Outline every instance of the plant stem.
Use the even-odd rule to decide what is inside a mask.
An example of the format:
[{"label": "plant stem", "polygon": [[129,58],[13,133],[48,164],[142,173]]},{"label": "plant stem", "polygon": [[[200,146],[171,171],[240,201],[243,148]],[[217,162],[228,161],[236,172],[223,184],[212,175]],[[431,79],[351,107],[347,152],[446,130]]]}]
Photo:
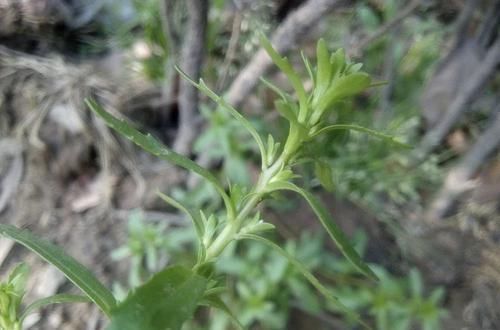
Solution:
[{"label": "plant stem", "polygon": [[235,239],[243,224],[244,220],[248,218],[249,214],[254,211],[257,206],[261,201],[262,197],[265,193],[265,190],[270,181],[283,169],[285,162],[283,155],[275,161],[273,165],[263,170],[255,187],[250,197],[246,203],[242,205],[237,214],[235,221],[229,222],[209,247],[208,247],[205,259],[207,261],[214,259],[221,254],[226,246]]}]

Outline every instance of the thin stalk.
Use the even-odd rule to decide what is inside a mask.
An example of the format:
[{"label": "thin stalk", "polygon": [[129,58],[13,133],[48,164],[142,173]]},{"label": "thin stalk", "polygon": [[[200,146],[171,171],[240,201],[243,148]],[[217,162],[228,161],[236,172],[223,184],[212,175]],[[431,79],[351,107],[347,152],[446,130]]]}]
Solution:
[{"label": "thin stalk", "polygon": [[284,154],[281,155],[273,165],[263,171],[260,176],[257,184],[251,194],[252,195],[244,205],[240,209],[237,213],[235,221],[229,222],[226,226],[213,242],[207,249],[205,261],[208,261],[214,259],[221,254],[227,245],[236,238],[236,236],[241,228],[245,219],[247,219],[251,212],[255,210],[255,209],[261,201],[266,188],[272,178],[278,174],[284,166],[285,162]]}]

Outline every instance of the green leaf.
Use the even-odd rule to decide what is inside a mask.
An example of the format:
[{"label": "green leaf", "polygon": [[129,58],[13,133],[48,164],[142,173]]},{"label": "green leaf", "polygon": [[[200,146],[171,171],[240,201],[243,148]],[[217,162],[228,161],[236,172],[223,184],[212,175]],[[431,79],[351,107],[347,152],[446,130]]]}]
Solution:
[{"label": "green leaf", "polygon": [[98,103],[93,100],[87,99],[85,101],[91,110],[105,121],[108,126],[126,137],[146,151],[162,159],[170,162],[184,168],[189,171],[193,171],[214,185],[217,191],[223,199],[229,213],[228,218],[233,220],[235,211],[229,197],[220,183],[213,174],[190,159],[179,154],[169,149],[159,141],[149,134],[145,135],[134,128],[124,120],[120,120],[104,110]]},{"label": "green leaf", "polygon": [[328,191],[333,191],[334,187],[334,183],[332,170],[331,165],[326,162],[322,160],[317,160],[315,163],[315,174],[318,179],[323,187]]},{"label": "green leaf", "polygon": [[276,102],[275,100],[275,105],[278,112],[286,119],[291,123],[295,123],[296,125],[300,125],[297,118],[297,114],[294,108],[293,109],[293,104],[283,100],[277,100]]},{"label": "green leaf", "polygon": [[322,285],[320,281],[299,261],[285,250],[275,243],[263,237],[257,235],[251,234],[243,234],[245,235],[240,235],[239,239],[248,239],[258,241],[265,244],[269,247],[273,249],[287,259],[310,283],[315,289],[319,292],[329,301],[341,310],[367,328],[369,328],[360,318],[356,313],[346,307],[335,297],[331,293],[326,287]]},{"label": "green leaf", "polygon": [[386,134],[382,133],[378,131],[357,125],[347,124],[336,124],[327,126],[317,131],[312,135],[311,134],[310,139],[327,132],[335,130],[349,130],[361,132],[377,138],[379,138],[397,146],[405,148],[411,148],[411,146],[403,142],[399,141],[393,136]]},{"label": "green leaf", "polygon": [[52,304],[69,303],[87,303],[91,301],[88,297],[78,295],[66,294],[59,294],[40,299],[34,302],[27,306],[20,318],[21,324],[27,316],[37,310]]},{"label": "green leaf", "polygon": [[180,211],[185,213],[191,220],[194,226],[198,237],[201,243],[204,233],[204,224],[200,216],[189,210],[186,206],[174,199],[169,196],[157,191],[157,195],[167,203],[176,208]]},{"label": "green leaf", "polygon": [[269,88],[281,97],[282,100],[287,101],[290,99],[286,92],[282,91],[279,87],[272,83],[268,80],[262,77],[260,77],[260,80]]},{"label": "green leaf", "polygon": [[346,65],[346,59],[345,52],[343,48],[339,48],[336,52],[331,54],[330,61],[332,68],[331,67],[333,79],[336,77],[340,76],[343,72],[343,70]]},{"label": "green leaf", "polygon": [[107,330],[178,330],[182,328],[183,323],[191,318],[202,298],[206,288],[207,283],[207,279],[196,274],[191,270],[181,266],[172,266],[156,274],[147,282],[134,291],[117,307],[112,312],[111,323]]},{"label": "green leaf", "polygon": [[307,108],[307,95],[303,85],[300,77],[289,62],[286,57],[282,57],[273,47],[269,40],[263,36],[261,38],[261,44],[271,58],[275,65],[286,75],[295,91],[299,100],[301,112],[299,116],[299,121],[303,122],[305,119]]},{"label": "green leaf", "polygon": [[332,66],[330,62],[330,55],[327,48],[324,40],[320,39],[317,44],[317,78],[316,80],[317,86],[315,91],[318,95],[322,95],[328,88],[330,84],[332,77]]},{"label": "green leaf", "polygon": [[376,275],[362,259],[353,247],[346,236],[331,218],[328,212],[322,204],[316,199],[314,195],[290,182],[279,181],[270,184],[268,188],[270,192],[278,190],[288,190],[293,191],[301,195],[309,204],[325,229],[343,254],[358,270],[373,280],[378,280]]},{"label": "green leaf", "polygon": [[371,77],[367,74],[363,72],[358,72],[342,77],[334,79],[330,87],[320,99],[318,106],[318,111],[322,112],[328,108],[332,103],[341,99],[355,95],[359,93],[369,87],[371,82]]},{"label": "green leaf", "polygon": [[116,301],[112,294],[88,269],[66,253],[61,249],[53,244],[38,238],[26,230],[22,230],[10,225],[0,224],[0,235],[6,236],[14,240],[34,252],[43,259],[57,268],[74,284],[81,290],[108,316],[111,310],[116,306]]},{"label": "green leaf", "polygon": [[199,248],[198,252],[199,260],[202,260],[205,256],[206,251],[205,246],[203,241],[205,230],[205,225],[203,221],[199,215],[194,213],[181,203],[177,201],[169,196],[162,193],[158,191],[157,193],[159,197],[172,206],[176,208],[180,211],[185,213],[191,220],[195,228],[198,240]]},{"label": "green leaf", "polygon": [[360,70],[363,66],[363,64],[361,63],[357,63],[355,64],[351,64],[348,69],[348,73],[352,73],[359,72]]},{"label": "green leaf", "polygon": [[29,274],[29,267],[25,263],[21,263],[17,265],[16,265],[9,275],[8,282],[8,283],[13,285],[15,289],[16,292],[24,292],[25,290]]},{"label": "green leaf", "polygon": [[204,297],[201,303],[202,304],[218,309],[225,313],[231,320],[236,327],[238,329],[243,330],[244,328],[242,324],[240,322],[235,315],[227,305],[220,297],[220,296],[216,294],[211,294],[213,295],[208,295]]},{"label": "green leaf", "polygon": [[202,79],[199,80],[199,83],[194,82],[191,78],[186,75],[180,68],[176,68],[183,78],[185,79],[219,105],[219,106],[227,111],[249,132],[256,142],[259,148],[262,158],[264,165],[266,156],[264,144],[260,136],[256,130],[250,122],[244,117],[233,107],[222,98],[213,91],[206,85]]}]

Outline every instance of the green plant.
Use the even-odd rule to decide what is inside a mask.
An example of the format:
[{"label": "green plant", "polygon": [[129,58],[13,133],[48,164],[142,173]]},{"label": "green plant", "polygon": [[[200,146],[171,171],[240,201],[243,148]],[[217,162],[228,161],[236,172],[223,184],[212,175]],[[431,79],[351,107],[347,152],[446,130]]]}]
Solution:
[{"label": "green plant", "polygon": [[52,304],[63,303],[87,302],[90,300],[83,296],[67,294],[59,294],[37,300],[22,309],[23,298],[26,292],[26,285],[29,273],[29,269],[25,264],[21,263],[14,267],[5,282],[0,282],[0,330],[21,330],[24,322],[27,316],[39,309]]},{"label": "green plant", "polygon": [[[351,263],[337,256],[324,247],[324,235],[320,233],[303,232],[298,240],[287,240],[284,245],[288,252],[302,262],[309,271],[319,274],[323,278],[328,279],[328,287],[349,309],[357,311],[369,323],[374,325],[376,330],[405,330],[417,327],[427,330],[441,330],[440,322],[447,312],[442,306],[444,294],[444,288],[436,287],[431,290],[425,290],[421,274],[415,267],[404,277],[396,276],[380,265],[370,265],[381,281],[375,282],[360,278]],[[233,312],[245,326],[258,324],[265,329],[283,329],[292,308],[297,308],[313,315],[322,316],[329,310],[344,313],[335,306],[322,305],[312,289],[299,273],[294,271],[290,264],[274,252],[252,242],[248,242],[239,252],[234,246],[222,255],[217,267],[219,272],[231,275],[230,288],[224,297],[233,308]],[[215,313],[210,330],[226,330],[229,319],[221,313]],[[363,232],[357,232],[353,239],[357,251],[362,255],[366,249],[367,237]],[[347,322],[351,315],[345,314]]]},{"label": "green plant", "polygon": [[[325,247],[325,236],[323,232],[314,232],[305,231],[296,239],[289,239],[283,242],[284,249],[295,258],[303,263],[309,272],[316,274],[327,280],[326,286],[350,309],[357,311],[369,323],[379,330],[406,330],[417,326],[426,330],[440,330],[440,320],[448,313],[441,307],[444,290],[441,286],[425,291],[420,272],[416,269],[411,269],[408,275],[402,277],[394,275],[380,265],[374,264],[370,265],[381,281],[375,282],[359,277],[356,268],[347,260],[340,258]],[[231,244],[220,256],[215,266],[215,274],[222,274],[226,279],[226,289],[221,296],[231,308],[234,315],[245,328],[274,329],[283,329],[289,321],[292,309],[298,309],[323,319],[329,310],[342,313],[336,306],[322,305],[314,290],[299,272],[295,270],[291,264],[278,253],[257,242],[246,241],[241,244]],[[156,272],[153,268],[139,266],[133,259],[143,260],[139,265],[146,265],[144,261],[151,257],[164,255],[175,256],[178,262],[188,262],[197,238],[188,232],[186,227],[173,227],[165,228],[143,223],[141,212],[132,213],[129,226],[129,237],[127,244],[116,250],[121,257],[132,246],[138,246],[138,236],[141,248],[133,248],[134,253],[126,253],[132,260],[130,270],[132,275],[139,268],[143,277],[139,283],[129,284],[130,288],[137,287]],[[195,321],[187,323],[183,329],[190,330],[198,329],[223,330],[231,328],[231,318],[223,312],[215,310],[209,314],[209,325],[204,326]],[[362,232],[357,232],[353,237],[352,241],[359,254],[363,256],[366,250],[367,236]],[[151,229],[155,229],[154,237],[161,238],[164,244],[156,244],[156,239],[143,239]],[[154,258],[161,268],[170,258]],[[346,314],[347,322],[350,315]]]},{"label": "green plant", "polygon": [[[439,287],[433,289],[426,298],[421,273],[416,269],[411,269],[406,277],[396,277],[379,265],[370,265],[381,280],[376,284],[366,283],[351,285],[348,282],[344,284],[337,284],[332,290],[338,298],[342,300],[348,307],[359,312],[365,312],[373,318],[376,330],[403,330],[417,328],[427,330],[437,330],[441,329],[440,323],[443,317],[447,315],[447,311],[441,307],[444,295],[444,289]],[[349,265],[345,265],[345,270],[349,269]],[[339,275],[340,277],[348,275]]]},{"label": "green plant", "polygon": [[121,301],[125,299],[129,290],[138,287],[145,282],[154,274],[164,268],[171,258],[180,253],[187,253],[185,245],[191,245],[195,243],[195,238],[191,228],[185,227],[171,227],[165,222],[155,223],[151,222],[147,223],[144,215],[141,210],[134,210],[130,215],[128,222],[128,235],[126,243],[115,250],[111,254],[111,258],[115,261],[126,260],[130,261],[129,273],[126,285],[123,285],[116,281],[113,285],[113,292],[117,300]]},{"label": "green plant", "polygon": [[[145,283],[129,293],[125,300],[118,303],[113,295],[83,266],[53,245],[37,238],[28,232],[8,225],[0,225],[0,234],[7,236],[24,245],[58,268],[94,302],[111,320],[108,330],[139,329],[145,330],[168,329],[179,329],[185,321],[191,318],[198,305],[209,305],[232,314],[221,298],[223,288],[214,275],[214,264],[229,244],[236,241],[251,240],[261,242],[285,257],[324,297],[328,302],[351,314],[307,268],[283,248],[263,236],[264,232],[273,229],[273,225],[264,221],[257,209],[261,202],[282,191],[292,191],[303,197],[309,204],[324,228],[346,258],[362,273],[372,279],[378,278],[374,272],[364,263],[347,238],[337,226],[326,209],[313,194],[292,182],[297,176],[294,172],[294,166],[306,161],[318,162],[317,148],[313,148],[318,136],[334,130],[354,130],[369,134],[395,144],[403,145],[389,136],[357,125],[328,124],[326,115],[336,103],[358,94],[373,85],[368,74],[360,71],[361,64],[349,63],[342,50],[329,54],[324,41],[319,40],[317,50],[317,65],[313,67],[307,58],[303,56],[305,65],[314,84],[312,91],[307,93],[301,79],[286,58],[280,56],[264,38],[262,44],[275,63],[288,78],[295,91],[297,100],[293,96],[266,82],[281,98],[276,104],[278,111],[288,121],[290,128],[286,140],[278,143],[270,134],[265,142],[246,118],[217,95],[202,81],[193,84],[237,120],[245,128],[255,141],[260,152],[261,162],[261,173],[255,185],[249,189],[230,183],[228,189],[209,171],[189,159],[172,151],[150,135],[141,133],[125,121],[115,117],[103,109],[94,101],[88,100],[88,106],[112,128],[155,156],[173,163],[199,175],[212,184],[224,203],[225,214],[208,214],[202,211],[196,212],[189,209],[167,195],[159,194],[166,202],[186,213],[192,221],[198,241],[197,259],[191,267],[173,265],[157,273]],[[326,185],[329,178],[319,171],[319,179]],[[318,167],[329,170],[319,162]]]}]

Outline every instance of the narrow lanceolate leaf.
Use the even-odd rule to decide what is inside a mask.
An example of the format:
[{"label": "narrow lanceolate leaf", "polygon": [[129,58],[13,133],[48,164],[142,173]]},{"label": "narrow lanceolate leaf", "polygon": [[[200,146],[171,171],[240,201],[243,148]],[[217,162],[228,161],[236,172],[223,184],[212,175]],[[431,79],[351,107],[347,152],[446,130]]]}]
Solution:
[{"label": "narrow lanceolate leaf", "polygon": [[249,132],[254,139],[258,146],[264,163],[265,158],[266,154],[264,144],[260,136],[256,130],[250,122],[244,117],[233,107],[209,88],[201,78],[198,84],[187,76],[183,71],[178,68],[176,68],[183,78],[188,81],[215,102],[222,108],[228,112]]},{"label": "narrow lanceolate leaf", "polygon": [[179,154],[169,149],[159,141],[149,134],[144,134],[140,132],[125,121],[115,117],[103,109],[98,103],[93,100],[86,99],[85,101],[91,110],[104,120],[108,126],[115,130],[126,137],[146,151],[160,158],[198,174],[214,185],[218,192],[222,197],[230,215],[229,218],[232,219],[234,214],[234,208],[231,203],[230,199],[225,190],[215,176],[209,171],[190,159]]},{"label": "narrow lanceolate leaf", "polygon": [[375,280],[379,280],[375,274],[362,259],[353,247],[345,235],[335,223],[328,212],[325,208],[314,195],[290,182],[279,181],[270,184],[269,188],[270,192],[280,190],[288,190],[293,191],[301,195],[309,204],[325,229],[343,254],[358,270],[370,278]]},{"label": "narrow lanceolate leaf", "polygon": [[322,95],[326,91],[330,84],[332,77],[332,66],[330,62],[330,55],[327,48],[324,40],[320,39],[317,44],[317,74],[316,81],[317,85],[316,88],[315,93]]},{"label": "narrow lanceolate leaf", "polygon": [[313,83],[313,89],[315,88],[317,84],[316,82],[316,78],[313,72],[312,66],[309,60],[303,51],[301,51],[301,56],[304,64],[306,68],[310,78]]},{"label": "narrow lanceolate leaf", "polygon": [[[305,112],[307,108],[307,94],[303,85],[300,77],[289,62],[286,57],[282,57],[273,47],[270,41],[263,36],[262,36],[261,40],[261,44],[271,58],[275,65],[286,75],[295,91],[299,100],[300,106],[301,111]],[[306,114],[301,112],[301,116],[299,116],[299,120],[303,120],[306,118],[301,118]]]},{"label": "narrow lanceolate leaf", "polygon": [[190,219],[192,221],[196,231],[198,238],[201,240],[204,234],[204,224],[201,218],[198,214],[196,214],[190,210],[185,206],[179,202],[169,196],[162,193],[158,191],[157,193],[159,197],[165,201],[167,203],[176,208],[180,211],[185,213]]},{"label": "narrow lanceolate leaf", "polygon": [[112,311],[111,323],[107,330],[180,330],[183,323],[191,318],[202,299],[205,292],[208,280],[189,269],[181,266],[172,266],[156,274],[147,282],[138,288],[129,295],[124,302]]},{"label": "narrow lanceolate leaf", "polygon": [[35,253],[43,259],[57,268],[74,284],[86,294],[105,314],[109,315],[111,309],[115,307],[116,301],[114,297],[111,293],[88,269],[73,258],[65,253],[63,250],[49,242],[39,239],[27,230],[22,230],[10,225],[0,224],[0,235],[8,237],[21,244]]},{"label": "narrow lanceolate leaf", "polygon": [[310,283],[318,292],[340,309],[352,318],[361,324],[365,327],[369,329],[369,328],[360,318],[356,313],[349,309],[345,306],[334,296],[330,292],[303,264],[285,250],[275,243],[263,237],[257,235],[251,234],[245,234],[238,237],[241,239],[248,239],[258,241],[265,244],[276,251],[288,260]]},{"label": "narrow lanceolate leaf", "polygon": [[27,306],[22,315],[20,319],[21,322],[30,314],[38,310],[47,306],[55,304],[68,303],[87,303],[91,301],[88,297],[78,295],[66,294],[59,294],[40,299]]},{"label": "narrow lanceolate leaf", "polygon": [[350,130],[360,132],[383,140],[400,147],[407,148],[411,148],[411,146],[403,142],[399,141],[393,136],[374,130],[364,127],[358,125],[346,124],[335,124],[333,125],[327,126],[321,129],[316,132],[310,137],[311,139],[317,136],[330,131],[339,130]]}]

